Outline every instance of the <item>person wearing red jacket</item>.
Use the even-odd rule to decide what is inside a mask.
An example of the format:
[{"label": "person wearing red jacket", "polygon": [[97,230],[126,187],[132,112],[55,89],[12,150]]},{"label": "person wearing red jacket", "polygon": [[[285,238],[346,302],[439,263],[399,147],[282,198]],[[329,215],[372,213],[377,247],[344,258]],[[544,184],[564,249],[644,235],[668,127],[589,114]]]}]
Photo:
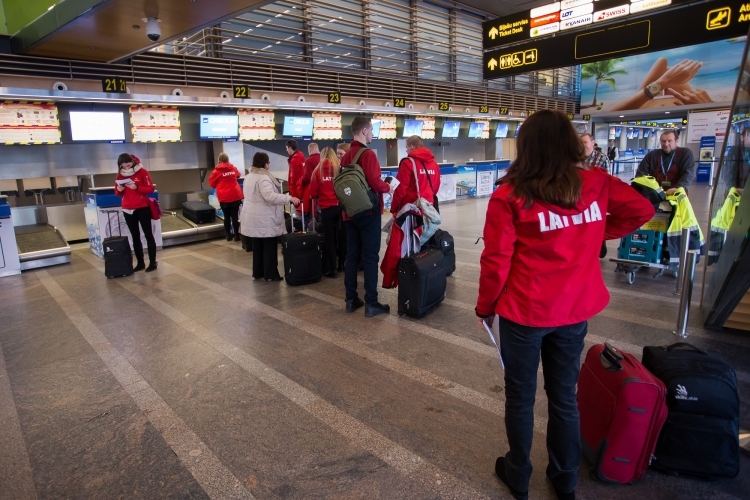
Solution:
[{"label": "person wearing red jacket", "polygon": [[310,191],[310,185],[312,174],[316,167],[320,164],[321,156],[317,142],[308,144],[308,158],[305,160],[303,173],[298,182],[298,192],[301,194],[300,199],[304,205],[306,214],[314,215],[312,211]]},{"label": "person wearing red jacket", "polygon": [[[131,240],[137,263],[133,271],[139,271],[145,269],[147,273],[157,269],[156,254],[156,245],[151,223],[151,211],[147,195],[154,192],[154,185],[149,174],[136,157],[124,153],[119,155],[117,162],[118,166],[118,172],[116,176],[115,193],[122,198],[121,206],[126,223],[131,234]],[[149,266],[145,267],[144,254],[139,229],[139,224],[144,234],[147,244],[149,259]]]},{"label": "person wearing red jacket", "polygon": [[214,169],[209,178],[209,185],[216,189],[216,195],[221,207],[224,217],[224,225],[227,241],[231,241],[234,233],[234,241],[240,241],[241,237],[239,230],[239,208],[242,203],[244,196],[237,179],[241,177],[241,173],[233,164],[229,163],[229,158],[227,154],[223,152],[218,155],[219,164]]},{"label": "person wearing red jacket", "polygon": [[399,183],[393,194],[390,211],[395,216],[405,204],[414,202],[417,198],[417,186],[414,176],[414,169],[415,165],[419,179],[419,193],[421,197],[430,202],[438,209],[437,191],[440,186],[440,172],[438,164],[435,162],[433,153],[423,145],[422,139],[416,135],[406,138],[407,157],[401,160],[397,176]]},{"label": "person wearing red jacket", "polygon": [[305,155],[300,151],[298,151],[297,140],[291,139],[286,142],[286,150],[289,155],[288,162],[289,167],[287,180],[289,193],[292,197],[300,198],[302,194],[299,190],[299,182],[304,173]]},{"label": "person wearing red jacket", "polygon": [[[345,266],[346,312],[352,312],[365,304],[365,316],[370,317],[389,313],[391,307],[379,303],[377,290],[379,253],[381,242],[381,218],[383,211],[383,194],[392,191],[390,185],[381,179],[381,170],[375,151],[368,150],[359,155],[358,164],[362,169],[368,185],[379,197],[379,207],[363,214],[354,219],[347,217],[344,210],[343,217],[347,238],[347,250]],[[342,158],[341,165],[350,165],[359,151],[372,141],[372,124],[370,118],[358,116],[352,122],[351,129],[354,137],[349,150]],[[364,273],[365,302],[357,296],[357,268],[360,255]]]},{"label": "person wearing red jacket", "polygon": [[582,145],[569,119],[561,111],[543,110],[526,119],[517,139],[517,158],[492,196],[487,210],[476,313],[482,329],[498,315],[501,351],[505,367],[505,421],[509,452],[497,459],[494,471],[516,499],[527,498],[532,466],[529,457],[532,442],[538,363],[541,355],[548,405],[547,444],[549,463],[546,473],[560,499],[574,498],[581,458],[580,429],[576,392],[580,360],[589,319],[607,306],[610,297],[603,281],[598,256],[602,240],[620,238],[638,229],[654,215],[654,207],[630,186],[598,168],[592,168],[586,163]]},{"label": "person wearing red jacket", "polygon": [[333,180],[338,175],[340,167],[337,156],[332,148],[327,147],[322,150],[321,156],[323,160],[312,173],[309,191],[310,198],[317,198],[321,211],[323,230],[326,247],[326,256],[328,263],[328,270],[324,275],[335,279],[338,275],[336,259],[338,253],[340,263],[344,261],[346,249],[343,239],[345,235],[340,231],[341,225],[341,212],[338,199],[334,193]]}]

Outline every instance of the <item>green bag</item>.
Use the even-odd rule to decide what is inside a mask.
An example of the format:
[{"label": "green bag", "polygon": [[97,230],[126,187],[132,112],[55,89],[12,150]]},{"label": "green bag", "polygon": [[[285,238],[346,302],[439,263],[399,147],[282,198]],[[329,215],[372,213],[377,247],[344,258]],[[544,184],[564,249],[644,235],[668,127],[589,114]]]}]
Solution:
[{"label": "green bag", "polygon": [[379,208],[379,198],[375,192],[370,188],[363,170],[358,164],[359,158],[368,148],[362,147],[355,155],[350,165],[342,166],[339,173],[334,179],[334,191],[347,216],[353,219]]}]

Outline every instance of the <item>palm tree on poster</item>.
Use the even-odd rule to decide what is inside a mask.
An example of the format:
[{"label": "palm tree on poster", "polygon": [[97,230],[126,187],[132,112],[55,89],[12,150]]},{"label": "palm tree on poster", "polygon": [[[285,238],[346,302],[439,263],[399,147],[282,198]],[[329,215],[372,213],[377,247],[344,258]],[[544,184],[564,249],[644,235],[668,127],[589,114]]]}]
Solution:
[{"label": "palm tree on poster", "polygon": [[585,108],[588,107],[597,106],[597,95],[599,84],[603,82],[609,84],[614,90],[616,87],[616,80],[612,76],[619,75],[626,75],[627,71],[620,69],[614,69],[615,65],[624,59],[619,58],[594,62],[582,65],[582,80],[595,79],[595,86],[592,104],[587,106],[581,106]]}]

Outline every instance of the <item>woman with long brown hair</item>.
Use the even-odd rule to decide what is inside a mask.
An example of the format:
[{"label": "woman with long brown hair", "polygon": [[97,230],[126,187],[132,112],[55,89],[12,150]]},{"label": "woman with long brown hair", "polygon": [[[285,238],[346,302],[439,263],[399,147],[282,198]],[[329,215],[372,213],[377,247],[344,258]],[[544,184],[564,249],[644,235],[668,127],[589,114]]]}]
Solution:
[{"label": "woman with long brown hair", "polygon": [[340,167],[336,152],[331,147],[325,147],[321,153],[321,161],[312,174],[310,188],[310,198],[318,198],[318,204],[321,210],[322,222],[326,248],[326,257],[328,265],[325,276],[333,278],[339,276],[335,261],[338,253],[339,261],[343,263],[345,257],[340,254],[345,251],[345,235],[341,235],[341,209],[333,188],[333,180],[338,175]]},{"label": "woman with long brown hair", "polygon": [[583,147],[569,119],[561,111],[541,110],[525,121],[517,139],[517,157],[490,200],[486,217],[476,315],[482,328],[498,316],[502,357],[505,367],[505,421],[509,452],[496,460],[495,471],[516,499],[527,499],[532,467],[529,457],[532,441],[538,364],[541,355],[548,405],[547,444],[549,463],[546,472],[559,498],[574,498],[581,455],[579,420],[576,393],[580,358],[587,329],[587,320],[606,307],[609,295],[602,278],[598,255],[603,239],[616,239],[631,233],[652,217],[654,210],[650,203],[627,184],[599,169],[591,169],[585,162]]}]

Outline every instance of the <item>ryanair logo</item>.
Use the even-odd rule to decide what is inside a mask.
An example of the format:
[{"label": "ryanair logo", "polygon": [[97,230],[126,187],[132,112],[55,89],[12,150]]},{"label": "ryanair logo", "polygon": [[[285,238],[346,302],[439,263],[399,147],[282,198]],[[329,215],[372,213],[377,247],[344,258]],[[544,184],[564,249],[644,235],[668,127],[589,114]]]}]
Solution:
[{"label": "ryanair logo", "polygon": [[583,16],[561,22],[560,26],[560,30],[564,30],[574,28],[585,25],[593,23],[593,17],[592,13],[587,15]]}]

